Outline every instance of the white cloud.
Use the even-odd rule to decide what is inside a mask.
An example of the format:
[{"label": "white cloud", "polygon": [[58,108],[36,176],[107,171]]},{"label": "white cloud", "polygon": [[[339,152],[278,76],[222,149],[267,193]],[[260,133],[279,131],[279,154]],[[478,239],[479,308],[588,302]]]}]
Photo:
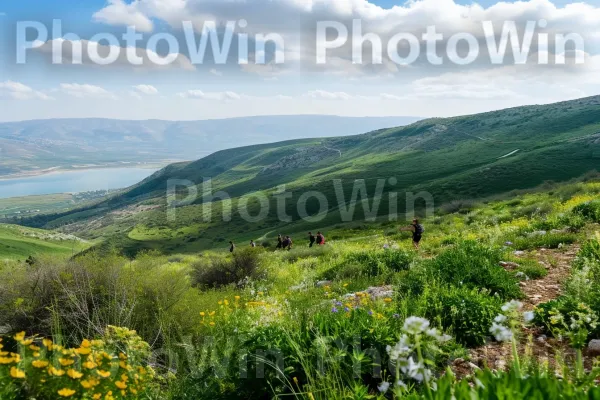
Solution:
[{"label": "white cloud", "polygon": [[159,93],[158,88],[157,90],[155,86],[144,84],[140,84],[142,85],[133,86],[134,90],[138,93],[146,95],[155,95]]},{"label": "white cloud", "polygon": [[189,90],[178,94],[179,98],[180,97],[191,99],[211,100],[222,101],[240,100],[244,96],[237,93],[231,91],[215,92],[204,92],[201,90]]},{"label": "white cloud", "polygon": [[[151,61],[159,56],[153,51],[148,49],[128,47],[128,48],[102,44],[85,40],[70,41],[61,38],[48,41],[44,44],[38,43],[36,50],[46,54],[53,63],[53,45],[61,46],[62,50],[62,57],[60,57],[62,63],[70,65],[78,59],[79,48],[81,48],[81,64],[91,66],[95,66],[106,68],[111,66],[120,67],[125,67],[137,69],[155,69],[159,70],[170,69],[181,69],[191,71],[196,69],[187,56],[181,54],[177,54],[173,62],[167,65],[159,65]],[[97,65],[89,56],[89,50],[90,48],[96,52],[102,57],[106,57],[112,52],[119,55],[114,62],[108,65]]]},{"label": "white cloud", "polygon": [[209,73],[216,76],[223,76],[223,73],[213,68],[209,70]]},{"label": "white cloud", "polygon": [[305,94],[306,97],[317,100],[349,100],[353,97],[347,93],[343,92],[331,92],[323,90],[313,90],[315,91],[310,91]]},{"label": "white cloud", "polygon": [[44,100],[51,100],[52,98],[44,93],[39,91],[37,91],[28,86],[18,82],[8,80],[0,83],[0,98],[7,98],[15,100],[29,100],[33,99]]},{"label": "white cloud", "polygon": [[121,25],[134,26],[138,31],[145,32],[149,32],[153,30],[153,23],[145,14],[138,9],[138,0],[130,4],[127,4],[121,0],[109,0],[109,5],[93,15],[93,19],[96,21],[112,25]]},{"label": "white cloud", "polygon": [[78,98],[90,98],[113,99],[118,98],[112,93],[101,87],[93,85],[88,84],[66,83],[62,83],[60,86],[60,91],[71,96]]}]

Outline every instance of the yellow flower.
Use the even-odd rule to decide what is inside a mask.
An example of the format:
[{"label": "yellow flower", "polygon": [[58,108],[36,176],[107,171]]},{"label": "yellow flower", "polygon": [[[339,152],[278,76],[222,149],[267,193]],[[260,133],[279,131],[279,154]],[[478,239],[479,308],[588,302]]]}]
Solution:
[{"label": "yellow flower", "polygon": [[35,351],[39,351],[40,349],[41,348],[37,346],[32,344],[32,345],[29,346],[30,350]]},{"label": "yellow flower", "polygon": [[241,297],[240,296],[236,296],[234,297],[236,301],[239,301]]},{"label": "yellow flower", "polygon": [[342,285],[344,286],[342,287],[347,287],[348,285],[348,283],[346,283]]},{"label": "yellow flower", "polygon": [[67,388],[63,388],[57,392],[60,396],[65,397],[69,397],[75,394],[76,392],[77,391]]},{"label": "yellow flower", "polygon": [[218,302],[218,305],[222,305],[223,303],[220,299]]},{"label": "yellow flower", "polygon": [[21,379],[25,378],[25,372],[13,366],[10,371],[10,373],[11,377],[17,379]]},{"label": "yellow flower", "polygon": [[53,346],[53,344],[52,340],[45,338],[42,341],[43,345],[49,350],[51,351]]},{"label": "yellow flower", "polygon": [[390,298],[386,298],[385,297],[384,302],[389,303],[393,302],[392,301],[392,299]]},{"label": "yellow flower", "polygon": [[18,333],[14,336],[14,340],[18,342],[19,342],[23,341],[26,333],[24,332],[26,331],[23,331]]},{"label": "yellow flower", "polygon": [[99,382],[91,378],[90,379],[84,380],[83,379],[80,383],[85,389],[89,389],[92,388],[98,384]]},{"label": "yellow flower", "polygon": [[81,355],[86,355],[91,353],[91,348],[87,347],[83,347],[76,349],[75,352]]},{"label": "yellow flower", "polygon": [[33,343],[33,339],[26,339],[28,340],[23,340],[19,343],[24,346],[28,346],[32,344]]},{"label": "yellow flower", "polygon": [[229,301],[228,300],[224,300],[224,305],[227,305],[225,306],[229,305]]},{"label": "yellow flower", "polygon": [[92,398],[93,400],[97,400],[101,399],[101,395],[102,397],[101,393],[97,393],[93,395]]},{"label": "yellow flower", "polygon": [[210,321],[212,322],[208,323],[211,325],[209,326],[215,326],[215,322]]},{"label": "yellow flower", "polygon": [[204,317],[205,316],[205,312],[200,312],[200,316]]},{"label": "yellow flower", "polygon": [[97,372],[102,378],[106,378],[110,377],[111,373],[108,371],[98,370]]},{"label": "yellow flower", "polygon": [[84,339],[81,344],[81,347],[86,348],[88,348],[92,346],[91,342],[89,340],[85,339]]},{"label": "yellow flower", "polygon": [[213,311],[209,313],[209,317],[210,315],[211,317],[215,315],[216,313],[217,312]]},{"label": "yellow flower", "polygon": [[0,357],[0,364],[9,364],[14,362],[15,360],[14,358],[10,357]]},{"label": "yellow flower", "polygon": [[57,369],[53,366],[48,369],[48,371],[49,375],[58,376],[63,376],[65,373],[65,371],[61,369]]},{"label": "yellow flower", "polygon": [[69,366],[73,364],[74,364],[75,360],[71,359],[62,358],[58,360],[62,366]]},{"label": "yellow flower", "polygon": [[296,385],[300,385],[299,384],[297,377],[293,377],[293,380]]},{"label": "yellow flower", "polygon": [[73,369],[69,369],[67,372],[67,375],[73,379],[80,379],[83,375],[84,374]]},{"label": "yellow flower", "polygon": [[88,369],[93,369],[97,367],[97,364],[92,361],[87,361],[83,363],[83,366]]},{"label": "yellow flower", "polygon": [[127,388],[127,384],[125,382],[121,381],[117,381],[116,383],[115,381],[115,386],[120,389],[125,389]]},{"label": "yellow flower", "polygon": [[44,360],[36,360],[32,362],[32,366],[36,368],[44,368],[48,366],[49,362]]}]

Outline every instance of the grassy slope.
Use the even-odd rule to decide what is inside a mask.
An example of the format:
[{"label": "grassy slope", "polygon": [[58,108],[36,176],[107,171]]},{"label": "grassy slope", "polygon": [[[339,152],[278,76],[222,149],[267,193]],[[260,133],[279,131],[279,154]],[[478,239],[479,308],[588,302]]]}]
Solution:
[{"label": "grassy slope", "polygon": [[86,249],[90,244],[75,240],[71,237],[37,229],[28,228],[12,225],[0,224],[0,259],[7,259],[22,260],[32,256],[37,257],[42,255],[63,256],[69,256],[73,254]]},{"label": "grassy slope", "polygon": [[[330,214],[317,225],[322,227],[339,224],[338,201],[332,183],[332,179],[343,179],[345,196],[349,197],[355,179],[365,179],[369,193],[373,193],[378,179],[397,178],[397,185],[386,185],[384,191],[399,192],[399,210],[405,209],[403,192],[429,191],[438,205],[457,199],[485,197],[515,189],[531,188],[548,180],[562,181],[579,176],[598,167],[600,156],[600,97],[593,97],[550,105],[522,107],[468,116],[420,121],[407,127],[382,130],[362,135],[338,138],[299,140],[222,151],[194,162],[174,164],[162,170],[124,193],[93,208],[48,218],[37,225],[52,228],[79,221],[68,229],[86,237],[111,236],[114,243],[133,252],[143,248],[152,248],[170,252],[190,252],[221,245],[230,238],[239,241],[276,235],[277,231],[298,233],[316,227],[298,220],[295,200],[307,190],[318,190],[328,197]],[[199,203],[178,209],[177,222],[167,222],[164,208],[166,183],[170,179],[186,179],[199,184],[204,177],[212,177],[213,191],[224,190],[236,201],[238,197],[251,192],[262,191],[270,197],[271,213],[263,222],[249,224],[235,214],[231,222],[223,223],[218,216],[220,203],[213,205],[214,223],[205,223],[202,219],[203,208]],[[293,224],[279,222],[276,216],[274,189],[282,183],[295,194],[288,202],[287,213],[297,220]],[[111,211],[140,202],[162,206],[158,209],[115,216]],[[297,165],[293,155],[303,148],[307,154],[322,152],[320,159]],[[385,216],[389,210],[385,194],[378,215]],[[360,205],[354,220],[364,219]],[[257,215],[256,204],[250,203],[250,214]],[[308,212],[316,212],[316,205],[309,203]],[[266,171],[262,169],[274,165],[279,167]],[[502,157],[517,150],[512,156]]]}]

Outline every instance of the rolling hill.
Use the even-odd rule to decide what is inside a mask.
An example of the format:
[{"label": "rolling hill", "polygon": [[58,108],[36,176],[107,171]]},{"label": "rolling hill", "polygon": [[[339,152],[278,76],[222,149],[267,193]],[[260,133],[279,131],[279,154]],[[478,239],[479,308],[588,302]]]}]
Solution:
[{"label": "rolling hill", "polygon": [[280,141],[286,139],[357,134],[375,129],[411,123],[419,119],[411,117],[348,117],[305,115],[292,116],[268,116],[195,121],[163,121],[159,120],[133,121],[102,119],[61,119],[0,123],[0,175],[29,174],[52,168],[68,169],[98,166],[120,166],[139,163],[165,164],[170,160],[193,160],[223,149],[239,146]]},{"label": "rolling hill", "polygon": [[[531,188],[548,181],[564,181],[581,176],[600,167],[600,96],[549,105],[521,107],[474,115],[423,120],[408,126],[375,131],[361,135],[288,141],[223,150],[196,161],[172,164],[118,195],[92,207],[21,221],[32,226],[60,229],[90,238],[106,237],[107,242],[132,254],[142,249],[158,249],[165,252],[191,252],[206,248],[225,247],[226,241],[271,238],[278,233],[299,233],[335,225],[348,220],[360,224],[372,217],[386,220],[395,204],[401,215],[407,208],[406,193],[425,193],[433,199],[436,207],[455,200],[483,198],[517,189]],[[199,195],[193,203],[177,208],[175,219],[168,220],[166,194],[168,182],[176,179],[201,184],[204,178],[211,178],[213,192],[224,191],[232,198],[233,214],[230,221],[223,222],[221,213],[224,201],[206,202]],[[343,217],[356,181],[363,180],[371,203],[359,202],[351,218]],[[310,222],[300,218],[303,209],[296,206],[306,192],[320,192],[328,204],[323,209],[313,195],[306,203],[306,213],[319,220]],[[278,207],[278,185],[283,185],[290,194],[283,207]],[[378,209],[371,216],[368,212],[378,186],[382,190]],[[243,218],[239,207],[256,217],[267,203],[270,211],[259,219]],[[263,194],[267,202],[261,207],[257,194]],[[182,187],[179,199],[189,193]],[[252,200],[243,196],[254,193]],[[290,220],[281,217],[283,210]],[[336,180],[342,182],[336,191]],[[425,204],[417,201],[417,208]]]},{"label": "rolling hill", "polygon": [[68,257],[88,248],[91,244],[71,235],[67,235],[55,232],[51,232],[14,225],[0,224],[0,259],[25,260],[30,256],[37,257],[45,255],[50,255],[54,257]]}]

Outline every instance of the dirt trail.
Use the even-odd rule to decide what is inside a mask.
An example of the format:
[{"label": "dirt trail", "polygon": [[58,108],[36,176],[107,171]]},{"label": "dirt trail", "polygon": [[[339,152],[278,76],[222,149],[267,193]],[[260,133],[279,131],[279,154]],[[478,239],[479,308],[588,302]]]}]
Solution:
[{"label": "dirt trail", "polygon": [[[534,256],[548,270],[548,274],[540,279],[521,282],[521,288],[526,297],[521,300],[526,311],[533,310],[535,306],[557,298],[561,293],[562,285],[570,275],[571,265],[580,248],[578,243],[561,249],[538,249],[523,254],[521,258]],[[452,366],[453,370],[460,378],[470,374],[478,368],[505,369],[511,358],[511,347],[509,343],[490,342],[483,346],[470,350],[470,360],[457,359]],[[547,338],[537,329],[527,329],[523,336],[525,342],[530,335],[533,340],[530,346],[526,346],[527,342],[520,345],[520,353],[527,351],[539,361],[546,361],[553,365],[556,352],[568,351],[562,343],[558,343],[551,338]]]}]

